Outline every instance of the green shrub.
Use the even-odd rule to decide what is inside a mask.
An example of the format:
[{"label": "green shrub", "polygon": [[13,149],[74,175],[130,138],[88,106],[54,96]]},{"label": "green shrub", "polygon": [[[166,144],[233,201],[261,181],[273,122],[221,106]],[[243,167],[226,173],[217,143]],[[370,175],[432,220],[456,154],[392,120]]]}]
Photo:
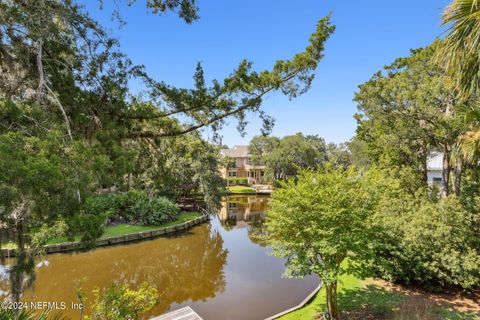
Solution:
[{"label": "green shrub", "polygon": [[[104,194],[87,199],[85,206],[85,213],[94,220],[90,223],[99,223],[102,218],[105,223],[108,219],[144,225],[156,225],[175,220],[179,213],[179,206],[167,198],[163,197],[149,197],[145,192],[136,190],[125,192]],[[103,217],[97,219],[93,217]],[[85,222],[80,223],[85,225]]]},{"label": "green shrub", "polygon": [[282,184],[283,180],[275,180],[272,182],[272,186],[275,188],[281,188],[282,186]]},{"label": "green shrub", "polygon": [[118,211],[117,204],[114,194],[106,194],[92,197],[86,199],[84,209],[87,214],[96,215],[105,215],[109,217],[114,215]]},{"label": "green shrub", "polygon": [[480,242],[478,236],[479,215],[466,210],[456,197],[447,198],[434,202],[423,196],[415,196],[404,194],[394,196],[386,198],[378,207],[372,223],[377,233],[377,238],[373,245],[374,250],[373,261],[374,268],[383,277],[391,281],[414,282],[426,284],[456,285],[466,288],[480,286]]},{"label": "green shrub", "polygon": [[140,319],[139,314],[147,311],[154,307],[158,302],[159,295],[158,290],[148,285],[148,283],[143,282],[138,290],[131,289],[128,285],[124,284],[116,285],[115,284],[105,290],[101,296],[98,288],[94,290],[95,299],[93,303],[91,316],[87,316],[85,320],[131,320]]},{"label": "green shrub", "polygon": [[146,193],[141,191],[135,190],[130,191],[117,194],[118,210],[117,215],[122,218],[127,222],[139,222],[140,217],[144,216],[148,214],[148,212],[145,212],[151,199]]},{"label": "green shrub", "polygon": [[233,177],[229,178],[224,179],[227,181],[229,185],[248,185],[248,178],[238,177],[235,178]]},{"label": "green shrub", "polygon": [[170,200],[164,197],[155,197],[151,198],[139,198],[133,207],[129,208],[130,218],[136,220],[137,223],[144,225],[156,225],[175,220],[177,218],[179,211],[179,207],[174,203]]},{"label": "green shrub", "polygon": [[[92,245],[96,239],[100,238],[103,233],[104,233],[108,217],[107,214],[92,214],[87,213],[77,216],[71,220],[72,224],[70,227],[70,231],[75,235],[80,236],[81,241],[87,246]],[[73,238],[71,235],[69,238]]]}]

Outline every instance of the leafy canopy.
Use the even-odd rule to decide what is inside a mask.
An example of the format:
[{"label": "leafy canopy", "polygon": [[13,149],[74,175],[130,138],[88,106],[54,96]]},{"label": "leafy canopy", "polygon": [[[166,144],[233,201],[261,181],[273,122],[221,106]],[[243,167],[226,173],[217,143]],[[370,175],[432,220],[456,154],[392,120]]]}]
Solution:
[{"label": "leafy canopy", "polygon": [[[326,164],[324,168],[317,171],[304,170],[299,173],[297,179],[291,179],[283,184],[282,188],[275,190],[268,212],[266,223],[268,234],[267,241],[272,246],[274,255],[287,258],[286,267],[286,276],[303,276],[313,273],[319,275],[326,288],[327,310],[332,320],[337,318],[337,305],[336,290],[339,276],[349,271],[354,271],[358,273],[365,273],[367,269],[363,268],[365,259],[368,255],[371,236],[368,230],[368,221],[373,212],[376,189],[371,182],[375,176],[372,172],[364,176],[353,167],[346,169],[342,167],[335,168],[330,164]],[[349,269],[342,265],[348,257]]]},{"label": "leafy canopy", "polygon": [[287,275],[301,276],[313,273],[318,274],[324,282],[336,281],[338,275],[344,272],[340,267],[343,260],[349,256],[352,262],[366,247],[368,239],[366,231],[367,221],[372,212],[373,202],[368,181],[353,167],[348,169],[334,168],[328,164],[318,171],[304,170],[300,172],[297,179],[291,179],[284,183],[282,187],[273,194],[267,218],[268,239],[273,248],[275,255],[287,257]]}]

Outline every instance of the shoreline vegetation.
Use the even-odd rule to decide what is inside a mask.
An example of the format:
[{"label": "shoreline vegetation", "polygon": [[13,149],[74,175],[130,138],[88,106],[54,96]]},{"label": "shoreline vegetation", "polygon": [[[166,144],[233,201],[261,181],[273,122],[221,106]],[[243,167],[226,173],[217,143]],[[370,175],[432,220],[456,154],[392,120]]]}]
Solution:
[{"label": "shoreline vegetation", "polygon": [[238,185],[239,186],[230,186],[225,190],[226,194],[256,194],[256,190],[255,189],[251,187]]},{"label": "shoreline vegetation", "polygon": [[[117,237],[128,236],[161,230],[166,228],[173,227],[172,231],[177,231],[176,227],[188,222],[192,222],[198,218],[204,216],[201,212],[193,211],[191,212],[182,212],[176,220],[153,226],[145,226],[121,223],[107,226],[103,234],[97,241],[105,240]],[[68,241],[67,237],[61,237],[50,240],[45,246],[45,248],[52,246],[76,245],[80,243],[78,237],[72,241]],[[1,247],[1,249],[5,255],[7,250],[11,255],[11,251],[17,249],[14,243],[9,242]],[[112,244],[137,240],[144,239],[144,237],[139,237],[139,238],[111,243]],[[159,235],[172,233],[170,232],[159,233]],[[47,253],[54,253],[49,251],[47,249]],[[149,237],[155,236],[154,234]],[[196,225],[193,224],[189,226]]]},{"label": "shoreline vegetation", "polygon": [[[474,291],[468,294],[458,291],[434,293],[418,288],[394,284],[381,279],[369,278],[363,280],[348,273],[339,277],[338,296],[338,304],[341,311],[340,319],[371,319],[382,320],[393,319],[397,320],[410,319],[439,320],[447,319],[452,320],[480,320],[480,306],[477,302],[480,297],[480,293]],[[318,319],[326,308],[325,300],[325,287],[322,287],[318,293],[303,307],[275,319],[278,320],[311,320]]]},{"label": "shoreline vegetation", "polygon": [[[225,209],[229,229],[240,217],[238,208],[257,196],[274,192],[267,211],[251,210],[240,218],[252,227],[247,230],[249,238],[285,261],[285,276],[301,277],[316,273],[324,286],[308,305],[279,319],[345,320],[368,319],[480,320],[480,89],[480,2],[476,0],[453,0],[441,10],[442,35],[421,42],[424,47],[406,49],[383,56],[371,55],[373,61],[353,92],[355,132],[345,143],[328,143],[314,131],[279,137],[272,136],[276,118],[263,103],[276,93],[293,100],[315,88],[313,81],[321,72],[318,66],[325,56],[325,45],[335,30],[330,13],[318,20],[305,46],[300,49],[293,42],[277,56],[293,53],[289,57],[271,61],[267,70],[245,56],[222,79],[203,68],[210,63],[197,63],[192,73],[193,82],[182,88],[172,85],[174,79],[163,79],[147,71],[148,59],[136,65],[106,20],[79,0],[0,1],[0,169],[0,232],[0,254],[6,258],[17,256],[11,267],[2,266],[2,294],[15,303],[36,280],[35,261],[38,255],[91,249],[182,232],[210,218],[190,195],[201,194],[206,208],[216,208],[221,195],[232,195],[234,205]],[[86,319],[97,320],[139,319],[139,314],[152,308],[159,292],[146,284],[137,290],[112,282],[112,290],[97,291],[92,314]],[[160,16],[169,13],[190,24],[201,18],[196,0],[145,0],[147,12]],[[223,129],[235,124],[242,139],[254,117],[262,135],[253,136],[247,148],[236,148],[229,156],[221,157]],[[221,236],[212,251],[202,256],[202,261],[214,256],[223,260],[215,270],[213,297],[229,282]],[[119,4],[111,10],[100,1],[100,12],[111,13],[119,28],[127,22],[119,12],[129,9]],[[196,298],[197,290],[181,286],[183,301],[206,301],[212,294]],[[331,78],[348,70],[348,64],[333,65],[335,76],[329,71],[322,76]],[[189,271],[204,277],[211,270],[184,263]],[[315,131],[322,114],[315,111],[307,116]],[[376,43],[376,30],[364,29],[366,43]],[[175,65],[175,56],[157,55],[155,61]],[[298,39],[301,34],[283,31],[283,39]],[[139,0],[117,1],[128,7]],[[267,180],[273,185],[256,184]],[[341,267],[348,260],[348,268]]]}]

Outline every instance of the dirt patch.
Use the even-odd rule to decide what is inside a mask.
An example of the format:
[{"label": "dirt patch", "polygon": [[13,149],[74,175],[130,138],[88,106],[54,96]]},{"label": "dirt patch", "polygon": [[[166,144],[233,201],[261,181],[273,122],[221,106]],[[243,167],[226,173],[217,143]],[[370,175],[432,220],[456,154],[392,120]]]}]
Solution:
[{"label": "dirt patch", "polygon": [[343,311],[340,316],[340,320],[385,320],[392,319],[392,314],[389,312],[382,311],[369,308],[362,308],[364,309],[351,310],[347,311]]},{"label": "dirt patch", "polygon": [[450,290],[440,293],[436,293],[428,292],[420,288],[411,286],[409,287],[401,285],[393,284],[381,279],[369,279],[365,281],[365,286],[373,285],[391,292],[400,293],[405,299],[394,308],[393,313],[388,319],[414,319],[431,320],[454,319],[480,319],[480,292],[468,292],[457,290]]},{"label": "dirt patch", "polygon": [[[340,311],[340,315],[339,319],[344,320],[480,320],[480,292],[467,292],[459,290],[451,290],[440,293],[435,293],[429,292],[418,287],[397,285],[380,279],[367,279],[360,288],[344,289],[338,294],[338,300]],[[323,319],[323,316],[319,314],[316,319]]]},{"label": "dirt patch", "polygon": [[445,308],[454,309],[458,311],[472,313],[480,315],[480,291],[472,292],[466,292],[458,290],[450,290],[446,292],[436,293],[427,292],[419,288],[402,286],[402,285],[393,284],[381,279],[367,279],[365,282],[366,285],[371,284],[379,286],[388,290],[401,293],[407,297],[406,302],[413,305],[415,307],[437,305]]}]

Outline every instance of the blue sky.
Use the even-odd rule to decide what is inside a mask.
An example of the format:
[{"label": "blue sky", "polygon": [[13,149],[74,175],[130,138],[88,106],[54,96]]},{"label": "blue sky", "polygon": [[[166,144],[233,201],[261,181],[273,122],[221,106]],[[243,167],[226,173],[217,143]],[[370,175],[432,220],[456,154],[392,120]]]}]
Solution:
[{"label": "blue sky", "polygon": [[[120,40],[122,50],[136,63],[145,65],[147,71],[155,78],[177,86],[190,87],[195,66],[198,61],[203,62],[206,79],[222,79],[230,73],[244,57],[253,61],[256,69],[270,68],[277,59],[287,59],[307,46],[310,33],[314,31],[317,20],[330,12],[337,30],[326,44],[325,56],[316,72],[316,77],[309,92],[298,98],[290,101],[277,92],[269,96],[264,102],[264,110],[277,120],[272,134],[280,136],[302,132],[306,134],[318,134],[330,142],[342,142],[348,140],[354,135],[356,124],[353,118],[356,108],[353,97],[358,85],[368,80],[372,74],[391,62],[397,57],[408,55],[410,49],[427,45],[437,37],[442,36],[440,18],[442,10],[450,1],[440,0],[405,0],[399,1],[379,0],[351,1],[319,0],[261,0],[225,1],[198,0],[201,19],[189,26],[172,14],[161,16],[147,14],[142,0],[130,7],[119,5],[120,12],[127,25],[119,29],[117,22],[112,22],[110,12],[112,0],[106,2],[105,10],[101,11],[89,1],[84,0],[93,16],[116,35]],[[250,116],[246,135],[243,139],[236,130],[236,122],[232,119],[223,131],[223,142],[228,145],[248,143],[252,136],[260,133],[260,120]],[[210,135],[206,130],[205,137]]]}]

